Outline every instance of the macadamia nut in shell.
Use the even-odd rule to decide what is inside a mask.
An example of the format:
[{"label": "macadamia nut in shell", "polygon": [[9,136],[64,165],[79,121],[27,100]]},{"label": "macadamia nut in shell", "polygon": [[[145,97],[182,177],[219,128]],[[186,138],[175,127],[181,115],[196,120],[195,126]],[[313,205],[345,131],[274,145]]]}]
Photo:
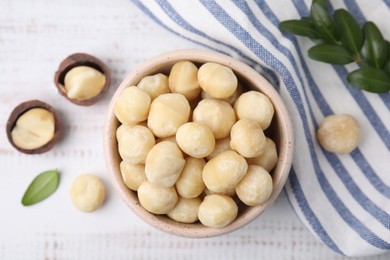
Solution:
[{"label": "macadamia nut in shell", "polygon": [[201,223],[207,227],[218,228],[222,228],[226,226],[232,222],[236,218],[238,213],[238,209],[237,205],[231,197],[225,195],[213,194],[214,195],[209,195],[205,197],[199,208],[198,216]]},{"label": "macadamia nut in shell", "polygon": [[135,86],[131,86],[124,89],[116,101],[114,109],[115,114],[119,121],[124,124],[130,125],[134,125],[141,122],[146,120],[149,112],[151,101],[150,95],[141,89],[140,89]]},{"label": "macadamia nut in shell", "polygon": [[65,75],[64,81],[64,85],[66,92],[67,96],[71,99],[79,100],[83,100],[91,98],[97,96],[102,90],[106,82],[106,78],[104,74],[94,68],[87,66],[76,66],[69,71]]},{"label": "macadamia nut in shell", "polygon": [[151,105],[149,114],[148,119],[148,126],[154,134],[156,136],[162,138],[171,136],[176,134],[178,128],[189,120],[190,112],[190,107],[189,103],[186,98],[182,95],[177,93],[170,93],[166,94],[163,94],[154,99]]},{"label": "macadamia nut in shell", "polygon": [[15,125],[11,132],[12,141],[17,147],[28,150],[36,149],[43,146],[48,143],[53,139],[55,131],[55,125],[54,118],[53,114],[49,111],[45,109],[41,108],[32,108],[23,113],[16,121]]},{"label": "macadamia nut in shell", "polygon": [[166,188],[171,187],[176,183],[185,164],[185,159],[184,161],[183,155],[177,144],[169,141],[164,141],[157,144],[152,148],[147,156],[145,164],[145,172],[147,180],[157,186]]},{"label": "macadamia nut in shell", "polygon": [[317,138],[322,147],[326,150],[330,152],[341,154],[346,154],[351,152],[358,146],[361,136],[359,123],[351,115],[345,114],[339,114],[335,115],[331,115],[325,118],[320,124],[319,128],[317,132]]}]

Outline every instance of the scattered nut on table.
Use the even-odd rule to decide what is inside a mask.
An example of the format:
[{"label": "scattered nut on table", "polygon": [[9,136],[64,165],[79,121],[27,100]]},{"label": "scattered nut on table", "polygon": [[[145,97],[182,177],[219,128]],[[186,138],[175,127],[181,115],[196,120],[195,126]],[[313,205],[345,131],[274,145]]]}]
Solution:
[{"label": "scattered nut on table", "polygon": [[71,199],[75,207],[81,211],[86,212],[90,212],[94,211],[99,208],[102,204],[105,198],[105,187],[103,183],[97,176],[90,174],[84,174],[79,176],[73,181],[72,186],[70,192]]},{"label": "scattered nut on table", "polygon": [[7,122],[6,130],[8,139],[13,146],[18,150],[24,153],[31,154],[39,154],[50,150],[58,139],[61,131],[61,125],[57,114],[52,107],[45,103],[38,100],[30,100],[22,103],[13,109]]},{"label": "scattered nut on table", "polygon": [[106,65],[99,59],[91,55],[84,53],[76,53],[69,56],[61,62],[55,74],[54,81],[60,94],[62,95],[72,102],[78,105],[88,106],[94,104],[103,97],[104,94],[108,91],[111,81],[110,71]]},{"label": "scattered nut on table", "polygon": [[352,152],[358,145],[360,141],[361,137],[360,128],[359,124],[353,116],[346,114],[337,114],[328,116],[321,122],[319,127],[317,131],[317,138],[321,146],[326,150],[330,152],[341,154],[346,154]]},{"label": "scattered nut on table", "polygon": [[[172,65],[171,71],[167,74],[158,73],[143,77],[136,86],[126,87],[117,97],[115,107],[129,107],[127,113],[115,113],[121,123],[116,132],[119,154],[123,161],[119,164],[124,184],[131,190],[136,191],[140,203],[146,211],[154,214],[165,215],[175,221],[183,223],[194,223],[199,221],[203,225],[214,228],[222,228],[231,223],[243,208],[262,204],[271,196],[273,188],[272,171],[278,160],[277,145],[266,134],[273,134],[272,130],[266,130],[272,122],[274,111],[272,103],[264,94],[254,91],[244,92],[245,88],[230,68],[216,63],[195,64],[189,61],[181,61]],[[136,135],[129,135],[134,126],[149,129],[148,133]],[[137,151],[147,157],[145,161],[133,159],[138,157]]]}]

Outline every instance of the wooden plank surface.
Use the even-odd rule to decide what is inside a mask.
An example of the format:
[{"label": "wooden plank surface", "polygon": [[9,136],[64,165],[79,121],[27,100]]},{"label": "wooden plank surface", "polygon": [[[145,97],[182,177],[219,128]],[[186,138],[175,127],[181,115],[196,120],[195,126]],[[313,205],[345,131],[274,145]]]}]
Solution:
[{"label": "wooden plank surface", "polygon": [[[0,129],[0,193],[0,259],[216,259],[344,259],[331,251],[314,237],[297,218],[289,205],[283,192],[274,206],[256,220],[239,231],[220,237],[205,239],[189,239],[176,237],[157,231],[140,220],[126,207],[113,187],[105,170],[102,136],[105,113],[110,98],[122,79],[138,64],[149,57],[171,50],[202,47],[178,37],[158,26],[127,0],[104,1],[70,0],[60,1],[38,0],[1,0],[0,5]],[[39,99],[53,105],[59,112],[64,122],[64,134],[59,143],[53,150],[45,154],[32,156],[19,153],[10,146],[5,135],[5,124],[11,110],[19,103],[30,99]],[[80,51],[90,53],[104,60],[112,71],[113,80],[111,89],[105,99],[91,107],[80,107],[70,103],[58,94],[53,82],[54,73],[60,61],[68,55]],[[75,177],[83,173],[93,173],[102,178],[106,184],[108,196],[103,207],[94,213],[89,214],[81,213],[72,206],[69,196],[70,186]],[[39,172],[55,168],[61,171],[61,183],[55,194],[40,204],[24,208],[20,202],[23,193],[29,183]],[[369,259],[389,259],[389,255]]]}]

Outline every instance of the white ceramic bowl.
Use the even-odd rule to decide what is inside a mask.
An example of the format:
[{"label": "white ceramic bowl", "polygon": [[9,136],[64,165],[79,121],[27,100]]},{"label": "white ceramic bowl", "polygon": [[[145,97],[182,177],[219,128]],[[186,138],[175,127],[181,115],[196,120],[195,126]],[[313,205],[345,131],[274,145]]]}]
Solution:
[{"label": "white ceramic bowl", "polygon": [[[109,106],[106,121],[104,132],[104,145],[106,161],[108,167],[108,171],[115,187],[122,197],[124,201],[132,210],[137,215],[144,221],[158,229],[175,235],[187,237],[210,237],[225,234],[231,232],[240,228],[252,221],[269,207],[271,206],[280,193],[285,183],[289,173],[293,156],[293,135],[292,126],[287,109],[279,95],[275,89],[264,77],[247,65],[231,57],[215,52],[200,50],[180,50],[162,54],[146,61],[133,70],[123,81],[115,93]],[[274,187],[271,197],[263,204],[255,207],[239,206],[239,212],[237,217],[232,223],[225,227],[218,229],[206,227],[198,222],[193,224],[185,224],[173,221],[164,215],[154,215],[145,210],[140,204],[136,192],[129,190],[124,183],[120,172],[119,165],[121,161],[118,151],[116,136],[116,130],[119,125],[114,113],[114,105],[120,93],[128,86],[136,85],[143,77],[161,72],[168,75],[171,68],[175,63],[184,60],[188,60],[198,65],[208,62],[215,62],[229,67],[233,70],[245,89],[257,90],[267,95],[274,105],[275,113],[271,126],[266,131],[267,135],[276,142],[279,157],[277,165],[271,172]]]}]

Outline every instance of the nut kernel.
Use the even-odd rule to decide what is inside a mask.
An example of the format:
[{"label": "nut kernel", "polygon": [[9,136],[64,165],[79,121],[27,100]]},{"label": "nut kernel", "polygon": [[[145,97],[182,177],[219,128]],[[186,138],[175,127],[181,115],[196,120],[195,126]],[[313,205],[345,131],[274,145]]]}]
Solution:
[{"label": "nut kernel", "polygon": [[169,93],[169,88],[168,77],[162,73],[158,73],[158,74],[147,76],[141,79],[137,86],[138,88],[143,90],[148,93],[152,100],[153,100],[158,96],[162,94]]},{"label": "nut kernel", "polygon": [[146,180],[145,169],[145,165],[143,164],[132,164],[125,161],[120,162],[120,171],[124,182],[127,187],[132,190],[137,191],[140,185]]},{"label": "nut kernel", "polygon": [[247,205],[250,206],[256,206],[261,204],[268,200],[272,193],[273,187],[273,182],[272,178],[268,172],[263,168],[259,166],[255,165],[249,165],[248,170],[246,174],[243,179],[239,182],[236,188],[236,193],[239,199]]},{"label": "nut kernel", "polygon": [[209,62],[204,64],[199,68],[198,73],[198,81],[201,88],[208,94],[216,98],[227,98],[233,94],[237,88],[238,82],[237,78],[232,70],[232,69],[217,63]]},{"label": "nut kernel", "polygon": [[198,219],[198,210],[201,203],[202,202],[200,198],[192,198],[188,199],[180,197],[174,208],[167,213],[168,217],[178,222],[185,223],[193,223],[197,221]]},{"label": "nut kernel", "polygon": [[207,188],[214,192],[226,194],[236,187],[237,184],[239,183],[246,173],[248,165],[245,159],[240,155],[234,151],[225,151],[209,161],[208,161],[203,169],[202,176],[204,182]]},{"label": "nut kernel", "polygon": [[141,204],[146,210],[152,213],[157,214],[165,214],[172,210],[176,204],[178,200],[178,196],[174,187],[166,188],[162,188],[155,185],[147,181],[143,182],[138,189],[138,197]]},{"label": "nut kernel", "polygon": [[194,100],[199,94],[201,90],[198,81],[197,77],[198,69],[195,64],[189,61],[181,61],[174,64],[170,72],[169,77],[169,85],[171,92],[183,94],[189,101]]},{"label": "nut kernel", "polygon": [[146,120],[148,116],[149,108],[150,108],[151,100],[150,96],[144,91],[134,86],[132,86],[124,89],[116,101],[114,111],[116,116],[121,123],[129,125],[134,125]]},{"label": "nut kernel", "polygon": [[45,109],[41,108],[32,108],[23,113],[17,120],[11,132],[11,136],[12,140],[16,146],[23,149],[30,150],[36,149],[43,146],[48,143],[53,139],[55,130],[55,126],[54,117],[52,113]]},{"label": "nut kernel", "polygon": [[215,145],[215,139],[213,134],[211,130],[207,126],[193,122],[188,122],[179,127],[176,134],[176,139],[179,146],[185,153],[195,158],[202,158],[207,156],[213,152]]},{"label": "nut kernel", "polygon": [[181,197],[186,198],[194,198],[200,195],[203,191],[205,187],[202,177],[202,171],[206,163],[204,159],[198,159],[190,157],[185,158],[186,163],[180,175],[180,176],[175,185],[177,191]]},{"label": "nut kernel", "polygon": [[231,197],[225,195],[213,194],[214,195],[209,195],[205,197],[203,201],[199,207],[198,216],[199,219],[202,224],[208,227],[217,228],[222,228],[226,226],[232,222],[236,217],[238,213],[238,206]]},{"label": "nut kernel", "polygon": [[274,113],[274,109],[273,105],[268,97],[262,93],[255,91],[251,91],[244,93],[239,97],[238,97],[234,105],[234,109],[237,115],[238,119],[249,119],[259,123],[259,124],[263,130],[267,129],[271,123]]},{"label": "nut kernel", "polygon": [[242,119],[237,121],[232,128],[231,133],[231,140],[230,145],[233,150],[235,150],[244,157],[249,158],[260,156],[264,153],[266,145],[266,141],[264,133],[259,124],[253,121],[246,119]]},{"label": "nut kernel", "polygon": [[236,121],[236,116],[233,108],[226,102],[215,99],[205,99],[200,101],[196,107],[193,112],[193,121],[207,126],[211,129],[216,139],[224,138],[228,136],[232,127]]},{"label": "nut kernel", "polygon": [[162,138],[171,136],[176,134],[177,129],[183,124],[187,122],[189,118],[190,112],[190,107],[189,103],[186,98],[182,95],[177,93],[169,93],[167,94],[163,94],[154,99],[150,107],[150,111],[148,117],[148,126],[155,136]]},{"label": "nut kernel", "polygon": [[265,150],[264,152],[261,156],[252,158],[247,158],[247,161],[249,165],[258,165],[264,168],[266,171],[271,172],[271,171],[276,165],[278,160],[278,156],[275,142],[271,139],[267,137],[266,138]]},{"label": "nut kernel", "polygon": [[147,180],[157,186],[165,188],[172,187],[176,182],[179,177],[182,170],[185,164],[185,159],[184,161],[183,155],[177,144],[169,141],[164,141],[155,145],[150,151],[147,155],[145,165],[145,172]]},{"label": "nut kernel", "polygon": [[96,96],[100,93],[104,86],[106,82],[106,78],[104,74],[97,70],[91,67],[85,66],[77,66],[66,73],[64,80],[64,86],[67,96],[71,99],[79,100],[83,100],[91,98]]},{"label": "nut kernel", "polygon": [[351,152],[358,146],[361,136],[359,123],[357,122],[355,118],[350,115],[346,114],[340,114],[336,115],[331,115],[325,118],[320,124],[319,128],[317,132],[317,138],[322,147],[326,150],[330,152],[341,154],[346,154]]},{"label": "nut kernel", "polygon": [[118,150],[120,155],[122,159],[130,163],[134,164],[145,163],[146,158],[149,152],[155,144],[155,140],[153,134],[148,128],[143,126],[136,125],[134,126],[127,126],[120,129],[124,130],[117,135],[119,136],[118,143]]},{"label": "nut kernel", "polygon": [[84,212],[91,212],[95,210],[101,206],[104,200],[105,196],[105,189],[104,185],[100,179],[96,176],[91,174],[85,174],[77,177],[74,181],[72,185],[70,193],[71,199],[75,207]]}]

